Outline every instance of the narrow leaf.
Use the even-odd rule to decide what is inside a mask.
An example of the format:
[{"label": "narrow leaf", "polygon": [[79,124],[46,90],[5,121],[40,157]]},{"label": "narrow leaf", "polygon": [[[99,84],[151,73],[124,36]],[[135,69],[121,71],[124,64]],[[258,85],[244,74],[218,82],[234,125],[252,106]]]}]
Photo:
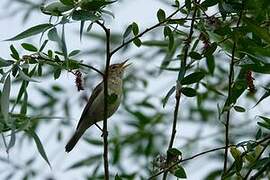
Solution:
[{"label": "narrow leaf", "polygon": [[8,75],[5,81],[2,92],[1,99],[1,109],[5,122],[8,123],[9,121],[9,100],[10,96],[11,82],[10,75]]},{"label": "narrow leaf", "polygon": [[196,90],[188,87],[185,87],[181,89],[181,92],[188,97],[193,97],[197,95],[197,94]]},{"label": "narrow leaf", "polygon": [[174,92],[176,88],[174,85],[168,92],[163,100],[163,108],[166,106],[167,102],[170,97]]},{"label": "narrow leaf", "polygon": [[181,80],[181,84],[184,85],[196,83],[200,81],[200,80],[204,78],[205,74],[204,72],[195,72],[185,77]]},{"label": "narrow leaf", "polygon": [[36,80],[34,79],[33,79],[27,75],[19,68],[19,75],[23,80],[31,82],[40,82]]},{"label": "narrow leaf", "polygon": [[18,51],[17,51],[13,45],[12,46],[11,44],[10,49],[12,53],[11,55],[14,59],[19,60],[20,59]]},{"label": "narrow leaf", "polygon": [[28,29],[17,35],[16,36],[6,40],[7,41],[12,41],[19,40],[29,37],[36,35],[40,33],[44,32],[50,28],[54,26],[51,24],[41,24],[36,26],[35,26]]},{"label": "narrow leaf", "polygon": [[270,89],[266,88],[265,89],[266,91],[258,101],[253,107],[257,106],[257,105],[265,99],[270,96]]},{"label": "narrow leaf", "polygon": [[21,46],[26,50],[33,52],[37,52],[38,50],[34,45],[27,43],[22,43]]},{"label": "narrow leaf", "polygon": [[244,108],[240,106],[234,106],[235,111],[240,112],[245,112],[246,111],[245,108]]},{"label": "narrow leaf", "polygon": [[32,136],[36,144],[38,150],[43,159],[45,160],[50,167],[51,169],[51,166],[46,154],[46,153],[42,144],[37,134],[32,130],[28,130],[27,132]]},{"label": "narrow leaf", "polygon": [[185,171],[183,167],[179,165],[176,170],[174,175],[179,178],[187,178],[186,172]]},{"label": "narrow leaf", "polygon": [[161,22],[165,20],[166,16],[165,12],[163,11],[165,10],[159,9],[157,13],[158,21]]},{"label": "narrow leaf", "polygon": [[133,22],[132,25],[132,29],[133,33],[135,36],[138,35],[139,31],[139,27],[138,27],[137,23]]}]

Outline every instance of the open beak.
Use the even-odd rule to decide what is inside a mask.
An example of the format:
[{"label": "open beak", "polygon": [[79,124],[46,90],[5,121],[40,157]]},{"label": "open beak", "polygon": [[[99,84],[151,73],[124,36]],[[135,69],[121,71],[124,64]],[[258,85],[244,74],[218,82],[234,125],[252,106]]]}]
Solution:
[{"label": "open beak", "polygon": [[131,65],[132,63],[125,64],[130,60],[128,59],[126,60],[122,63],[121,62],[121,67],[124,69]]}]

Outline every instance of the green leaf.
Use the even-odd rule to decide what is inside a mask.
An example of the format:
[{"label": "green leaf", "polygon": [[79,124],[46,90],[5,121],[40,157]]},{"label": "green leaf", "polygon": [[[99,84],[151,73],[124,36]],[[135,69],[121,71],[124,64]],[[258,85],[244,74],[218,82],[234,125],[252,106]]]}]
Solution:
[{"label": "green leaf", "polygon": [[178,167],[177,165],[177,169],[175,171],[174,175],[179,178],[187,178],[187,177],[186,173],[183,167],[179,165]]},{"label": "green leaf", "polygon": [[24,80],[30,82],[40,82],[38,81],[34,79],[33,79],[27,75],[19,68],[19,76]]},{"label": "green leaf", "polygon": [[80,41],[82,41],[83,29],[84,29],[85,21],[81,21],[80,26]]},{"label": "green leaf", "polygon": [[163,31],[165,39],[167,36],[169,39],[169,46],[168,47],[170,51],[173,47],[174,45],[174,36],[172,31],[169,27],[165,26],[167,27],[164,27],[164,31]]},{"label": "green leaf", "polygon": [[42,76],[42,64],[39,63],[38,66],[38,76]]},{"label": "green leaf", "polygon": [[61,69],[59,68],[55,68],[54,71],[54,78],[55,80],[59,78],[61,74]]},{"label": "green leaf", "polygon": [[24,94],[24,97],[21,108],[20,113],[26,115],[27,113],[27,109],[28,95],[26,91]]},{"label": "green leaf", "polygon": [[246,76],[246,70],[242,68],[239,73],[238,77],[236,79],[234,84],[233,85],[231,92],[232,92],[230,97],[227,97],[227,99],[223,108],[223,111],[227,108],[231,106],[231,104],[232,104],[236,103],[237,99],[241,96],[247,87]]},{"label": "green leaf", "polygon": [[15,63],[13,62],[15,61],[9,60],[2,59],[0,56],[0,67],[6,67],[11,65]]},{"label": "green leaf", "polygon": [[76,55],[80,53],[80,50],[72,50],[74,51],[70,52],[68,56],[71,57]]},{"label": "green leaf", "polygon": [[122,180],[122,178],[117,174],[116,173],[115,180]]},{"label": "green leaf", "polygon": [[246,111],[245,108],[244,108],[240,106],[234,106],[235,111],[240,112],[245,112]]},{"label": "green leaf", "polygon": [[66,5],[74,5],[75,3],[75,1],[73,0],[61,0],[59,1]]},{"label": "green leaf", "polygon": [[34,45],[27,43],[22,43],[21,46],[26,50],[33,52],[37,52],[38,50]]},{"label": "green leaf", "polygon": [[80,4],[80,7],[85,10],[93,11],[97,11],[106,6],[107,5],[111,4],[117,1],[113,1],[99,0],[82,0]]},{"label": "green leaf", "polygon": [[182,152],[175,148],[171,148],[166,152],[170,155],[175,156],[181,156],[182,154]]},{"label": "green leaf", "polygon": [[157,13],[158,21],[161,22],[165,20],[166,19],[166,15],[164,11],[165,10],[159,9]]},{"label": "green leaf", "polygon": [[193,51],[189,53],[189,56],[193,59],[198,60],[202,59],[202,58],[201,54],[200,54],[196,52]]},{"label": "green leaf", "polygon": [[11,148],[15,145],[16,138],[16,134],[14,128],[12,127],[11,133],[10,137],[11,135],[9,143],[7,147],[6,152],[8,153]]},{"label": "green leaf", "polygon": [[19,40],[29,37],[36,35],[40,33],[44,32],[50,28],[54,26],[51,24],[41,24],[36,26],[35,26],[28,29],[17,35],[16,36],[6,40],[7,41],[12,41]]},{"label": "green leaf", "polygon": [[266,91],[258,101],[254,106],[255,107],[256,106],[265,99],[269,97],[270,95],[270,89],[266,88],[264,88]]},{"label": "green leaf", "polygon": [[192,10],[191,9],[191,0],[185,0],[185,5],[188,11]]},{"label": "green leaf", "polygon": [[59,36],[57,32],[57,30],[55,27],[53,28],[50,30],[49,29],[48,35],[48,39],[52,41],[59,42],[60,42],[60,40]]},{"label": "green leaf", "polygon": [[20,59],[18,51],[17,51],[13,45],[12,46],[11,44],[10,49],[12,53],[11,55],[14,59],[19,60]]},{"label": "green leaf", "polygon": [[209,73],[212,75],[214,74],[215,66],[215,60],[213,55],[208,56],[206,58],[206,62]]},{"label": "green leaf", "polygon": [[222,16],[223,20],[225,20],[227,15],[227,14],[224,8],[223,7],[222,2],[221,0],[218,4],[218,8],[220,13]]},{"label": "green leaf", "polygon": [[61,48],[65,58],[66,61],[67,59],[67,55],[68,57],[67,53],[67,49],[65,37],[65,26],[63,23],[62,27],[62,31],[61,42]]},{"label": "green leaf", "polygon": [[99,11],[110,16],[113,18],[115,18],[114,14],[110,11],[103,9]]},{"label": "green leaf", "polygon": [[188,87],[185,87],[181,89],[181,92],[188,97],[193,97],[197,95],[197,94],[196,90]]},{"label": "green leaf", "polygon": [[269,44],[270,42],[270,34],[268,29],[266,28],[260,27],[259,24],[258,26],[256,22],[249,18],[243,18],[243,21],[247,24],[248,28],[258,36],[261,38]]},{"label": "green leaf", "polygon": [[243,159],[242,161],[241,153],[237,148],[233,147],[231,147],[230,150],[231,155],[232,155],[235,160],[235,165],[237,172],[240,172],[242,168],[243,164]]},{"label": "green leaf", "polygon": [[133,25],[132,24],[128,26],[125,31],[123,35],[123,37],[124,39],[129,36],[132,31]]},{"label": "green leaf", "polygon": [[9,121],[9,101],[10,97],[11,81],[10,76],[9,74],[6,78],[3,88],[1,98],[1,108],[2,114],[6,123],[10,122]]},{"label": "green leaf", "polygon": [[186,85],[196,83],[203,79],[205,75],[205,73],[203,72],[195,72],[191,74],[190,74],[182,79],[181,82],[182,85]]},{"label": "green leaf", "polygon": [[167,47],[168,46],[168,42],[167,42],[163,40],[162,41],[158,40],[147,40],[149,41],[144,41],[143,40],[142,45],[147,46],[152,46],[163,47]]},{"label": "green leaf", "polygon": [[39,52],[42,52],[46,46],[48,42],[48,40],[45,40],[41,46],[39,50]]},{"label": "green leaf", "polygon": [[139,28],[137,24],[138,23],[133,22],[132,25],[132,29],[133,33],[135,36],[139,34]]},{"label": "green leaf", "polygon": [[257,122],[258,125],[269,130],[270,130],[270,124],[267,124],[263,122]]},{"label": "green leaf", "polygon": [[53,16],[62,16],[62,13],[66,12],[74,8],[73,7],[73,6],[62,4],[64,3],[58,2],[53,2],[47,5],[42,9],[41,9],[43,13],[52,15]]},{"label": "green leaf", "polygon": [[137,38],[133,40],[133,43],[138,47],[140,47],[142,43],[140,39],[138,38]]},{"label": "green leaf", "polygon": [[38,136],[33,130],[29,129],[28,131],[27,129],[28,134],[32,136],[36,144],[38,150],[43,159],[45,160],[50,167],[51,169],[51,166],[46,154],[46,153],[40,140]]},{"label": "green leaf", "polygon": [[270,124],[270,118],[269,118],[262,116],[258,116],[267,123]]},{"label": "green leaf", "polygon": [[213,55],[213,54],[217,48],[217,43],[215,42],[213,43],[211,43],[209,47],[204,51],[204,56],[207,57]]},{"label": "green leaf", "polygon": [[215,5],[219,3],[221,1],[219,0],[206,0],[200,4],[202,5],[200,6],[205,7],[210,7]]},{"label": "green leaf", "polygon": [[176,88],[174,85],[168,92],[165,97],[163,101],[163,108],[166,106],[167,102],[170,97],[174,92]]},{"label": "green leaf", "polygon": [[74,11],[72,15],[72,19],[76,21],[95,21],[100,20],[101,16],[89,11],[79,10],[75,10],[77,11]]}]

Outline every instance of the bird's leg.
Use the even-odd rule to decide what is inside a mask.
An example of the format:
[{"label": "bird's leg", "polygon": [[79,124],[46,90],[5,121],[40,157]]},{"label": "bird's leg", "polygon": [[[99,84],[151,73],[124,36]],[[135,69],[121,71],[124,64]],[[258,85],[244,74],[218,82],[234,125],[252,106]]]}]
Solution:
[{"label": "bird's leg", "polygon": [[103,137],[105,134],[108,135],[108,131],[104,132],[103,130],[101,137]]},{"label": "bird's leg", "polygon": [[102,134],[101,135],[102,138],[104,135],[104,134],[108,134],[108,132],[104,133],[106,132],[103,132],[103,129],[96,123],[94,123],[99,130],[101,130]]},{"label": "bird's leg", "polygon": [[103,129],[96,123],[94,123],[98,129],[102,131],[103,133]]}]

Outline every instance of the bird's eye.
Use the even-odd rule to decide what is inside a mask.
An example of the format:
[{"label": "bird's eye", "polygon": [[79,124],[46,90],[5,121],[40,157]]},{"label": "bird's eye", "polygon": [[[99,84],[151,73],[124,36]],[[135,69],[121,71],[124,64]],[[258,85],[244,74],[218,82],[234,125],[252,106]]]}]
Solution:
[{"label": "bird's eye", "polygon": [[112,69],[116,69],[116,66],[112,66]]}]

